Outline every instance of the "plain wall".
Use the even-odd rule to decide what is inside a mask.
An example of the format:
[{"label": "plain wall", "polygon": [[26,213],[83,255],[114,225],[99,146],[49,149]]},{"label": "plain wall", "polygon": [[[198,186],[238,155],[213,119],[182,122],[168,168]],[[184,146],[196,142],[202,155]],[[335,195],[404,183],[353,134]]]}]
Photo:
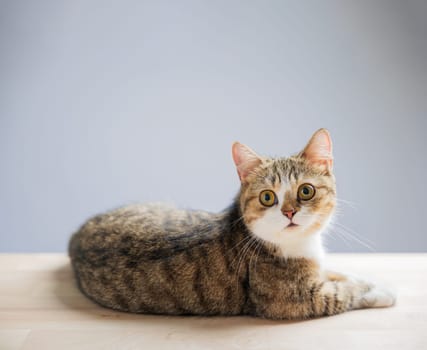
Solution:
[{"label": "plain wall", "polygon": [[[238,191],[239,183],[231,157],[231,143],[237,139],[262,154],[288,155],[301,149],[315,130],[321,127],[329,128],[334,141],[335,165],[341,209],[338,221],[378,252],[427,251],[426,213],[427,49],[427,1],[249,1],[9,1],[0,1],[0,252],[65,251],[69,237],[88,216],[131,202],[168,201],[180,206],[218,211],[227,206]],[[337,226],[326,239],[329,251],[372,251],[355,239],[343,240],[343,226]]]}]

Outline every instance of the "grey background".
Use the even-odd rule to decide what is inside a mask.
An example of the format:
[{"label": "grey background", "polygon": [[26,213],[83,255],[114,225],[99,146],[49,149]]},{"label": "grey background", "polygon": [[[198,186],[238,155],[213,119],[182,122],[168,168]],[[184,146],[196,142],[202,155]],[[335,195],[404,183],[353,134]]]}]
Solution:
[{"label": "grey background", "polygon": [[[117,1],[0,1],[0,250],[4,252],[64,251],[70,235],[89,215],[135,201],[169,201],[181,206],[218,211],[228,205],[240,185],[231,159],[230,146],[237,139],[263,154],[286,155],[301,149],[314,131],[322,126],[330,129],[334,142],[339,197],[352,203],[342,202],[339,222],[356,233],[376,251],[427,251],[425,216],[427,195],[426,185],[427,5],[423,1]],[[326,240],[330,251],[371,251],[354,239],[344,242],[336,231]]]}]

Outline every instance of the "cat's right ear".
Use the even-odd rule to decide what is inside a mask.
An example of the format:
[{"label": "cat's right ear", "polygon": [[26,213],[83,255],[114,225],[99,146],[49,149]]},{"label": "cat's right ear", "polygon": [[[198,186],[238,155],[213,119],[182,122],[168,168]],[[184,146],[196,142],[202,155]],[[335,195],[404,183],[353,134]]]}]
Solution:
[{"label": "cat's right ear", "polygon": [[247,176],[257,167],[261,164],[262,158],[256,154],[253,150],[246,146],[236,141],[232,146],[232,154],[235,165],[240,179],[242,183],[246,181]]}]

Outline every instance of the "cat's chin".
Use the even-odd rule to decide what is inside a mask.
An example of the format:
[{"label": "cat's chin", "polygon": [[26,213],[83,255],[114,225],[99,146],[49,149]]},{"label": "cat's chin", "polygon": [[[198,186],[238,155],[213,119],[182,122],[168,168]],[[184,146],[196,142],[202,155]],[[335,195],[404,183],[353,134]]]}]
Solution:
[{"label": "cat's chin", "polygon": [[285,229],[293,229],[298,227],[301,226],[292,222],[290,224],[285,227]]},{"label": "cat's chin", "polygon": [[284,234],[291,234],[289,233],[295,234],[302,233],[306,232],[307,228],[307,226],[305,225],[294,223],[293,222],[284,227],[284,228],[282,232],[284,232]]}]

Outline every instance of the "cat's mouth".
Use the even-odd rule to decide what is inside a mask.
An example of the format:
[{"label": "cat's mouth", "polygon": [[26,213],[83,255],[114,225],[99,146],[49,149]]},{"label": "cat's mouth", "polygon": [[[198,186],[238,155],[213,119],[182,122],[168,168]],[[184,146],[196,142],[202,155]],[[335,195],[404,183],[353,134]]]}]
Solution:
[{"label": "cat's mouth", "polygon": [[287,226],[284,228],[288,229],[286,228],[291,228],[299,226],[299,225],[292,222]]}]

